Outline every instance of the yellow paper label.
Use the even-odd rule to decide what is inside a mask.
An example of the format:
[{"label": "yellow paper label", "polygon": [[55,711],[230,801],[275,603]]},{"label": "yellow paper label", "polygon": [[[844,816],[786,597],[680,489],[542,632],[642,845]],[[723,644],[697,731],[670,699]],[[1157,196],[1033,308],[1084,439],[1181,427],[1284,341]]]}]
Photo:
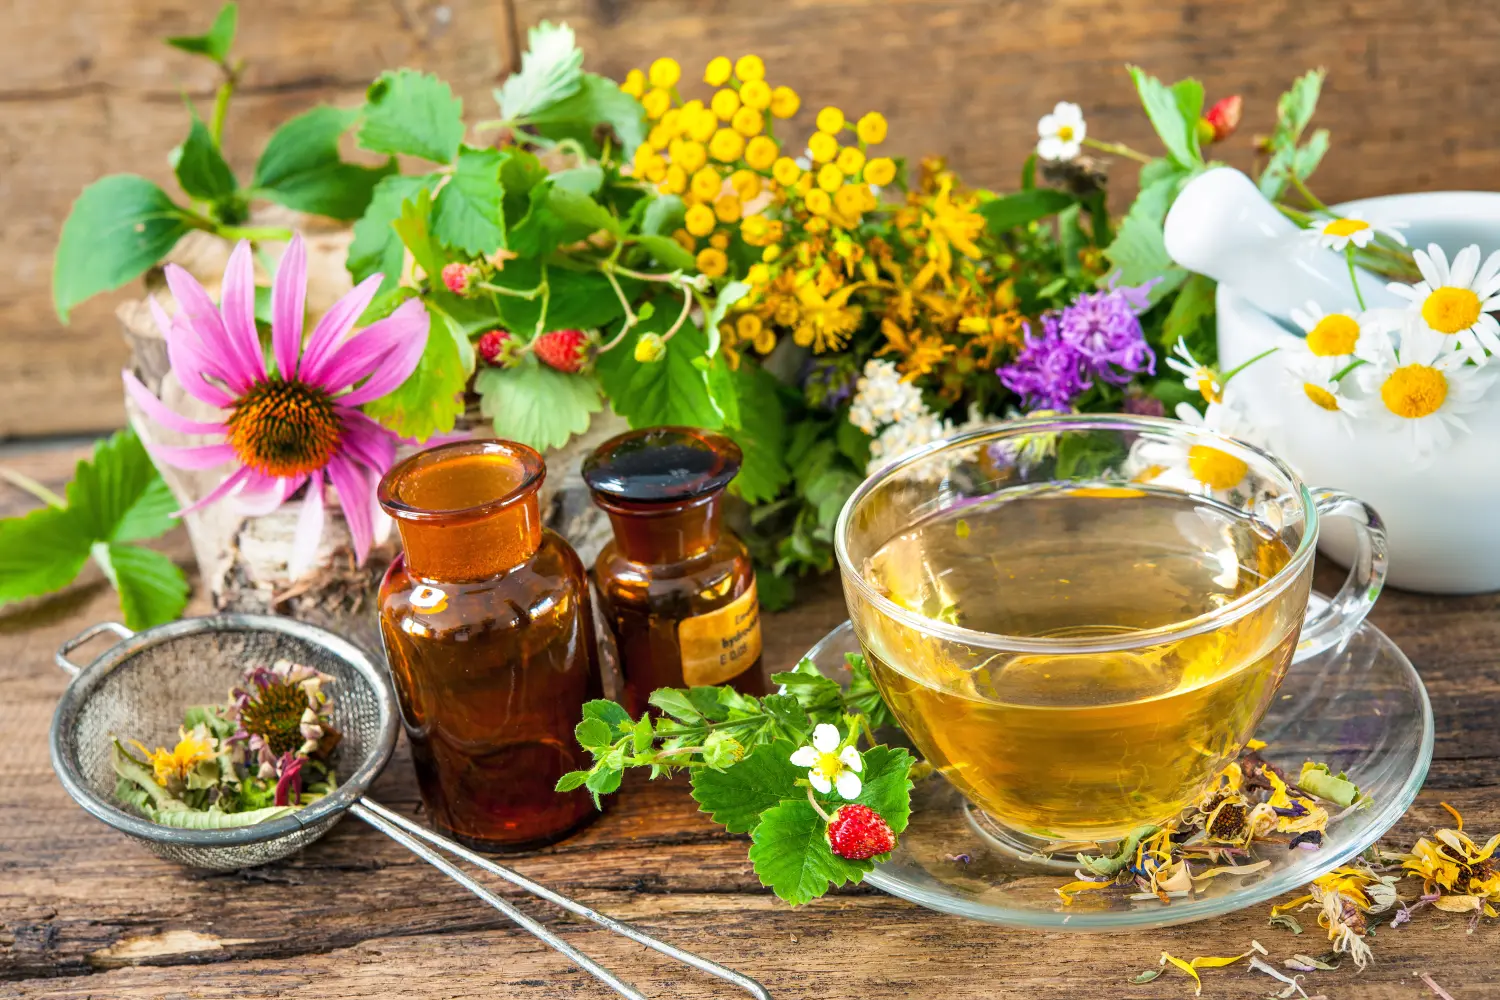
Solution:
[{"label": "yellow paper label", "polygon": [[715,685],[724,683],[748,669],[761,655],[762,645],[759,608],[755,583],[753,579],[748,590],[729,604],[714,611],[682,620],[678,627],[684,681],[687,686]]}]

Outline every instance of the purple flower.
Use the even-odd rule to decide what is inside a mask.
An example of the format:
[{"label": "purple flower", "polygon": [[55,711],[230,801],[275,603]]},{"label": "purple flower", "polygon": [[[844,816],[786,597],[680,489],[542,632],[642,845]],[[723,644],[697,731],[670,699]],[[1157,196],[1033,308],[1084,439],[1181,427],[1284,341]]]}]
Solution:
[{"label": "purple flower", "polygon": [[805,397],[814,405],[829,411],[835,410],[852,396],[859,373],[849,362],[845,355],[834,358],[817,358],[809,360],[803,370],[803,389]]},{"label": "purple flower", "polygon": [[1035,338],[1028,327],[1024,346],[1012,364],[996,369],[1003,385],[1022,396],[1027,408],[1070,409],[1074,400],[1098,379],[1123,386],[1142,373],[1155,374],[1155,356],[1145,339],[1137,315],[1148,307],[1147,285],[1080,294],[1068,308],[1042,316],[1043,334]]}]

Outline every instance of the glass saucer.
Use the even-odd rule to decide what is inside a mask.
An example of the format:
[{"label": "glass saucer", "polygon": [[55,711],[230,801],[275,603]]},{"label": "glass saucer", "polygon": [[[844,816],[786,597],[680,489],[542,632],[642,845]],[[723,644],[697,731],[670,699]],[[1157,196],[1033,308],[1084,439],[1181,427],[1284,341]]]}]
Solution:
[{"label": "glass saucer", "polygon": [[[1295,775],[1307,759],[1326,762],[1335,773],[1343,769],[1372,801],[1330,826],[1324,846],[1316,852],[1262,844],[1248,862],[1269,858],[1273,864],[1249,875],[1222,875],[1205,882],[1192,898],[1132,901],[1117,893],[1082,894],[1066,907],[1055,892],[1077,865],[1027,861],[987,829],[991,823],[938,774],[919,781],[914,790],[911,820],[890,860],[876,867],[864,881],[887,892],[930,908],[992,923],[1033,929],[1099,931],[1159,927],[1208,918],[1260,903],[1299,888],[1362,852],[1395,824],[1413,802],[1427,774],[1433,751],[1434,723],[1427,692],[1410,662],[1388,637],[1367,622],[1342,650],[1334,649],[1292,665],[1256,736],[1269,744],[1261,755]],[[840,676],[844,654],[861,650],[847,621],[827,635],[807,654],[827,676]]]}]

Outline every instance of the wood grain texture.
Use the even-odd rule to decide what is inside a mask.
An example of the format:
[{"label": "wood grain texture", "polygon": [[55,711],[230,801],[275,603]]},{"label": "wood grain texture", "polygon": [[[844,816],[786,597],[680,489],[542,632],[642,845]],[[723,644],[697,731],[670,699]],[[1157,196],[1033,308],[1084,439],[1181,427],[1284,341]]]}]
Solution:
[{"label": "wood grain texture", "polygon": [[[0,998],[301,997],[305,998],[606,997],[606,990],[384,838],[351,818],[303,853],[277,865],[235,874],[195,873],[158,860],[81,811],[56,783],[47,757],[46,730],[66,678],[50,663],[56,645],[85,625],[118,615],[114,595],[96,579],[50,599],[0,613]],[[683,783],[632,781],[600,821],[567,842],[510,859],[521,872],[660,936],[759,978],[779,998],[878,1000],[905,998],[1182,998],[1188,982],[1172,973],[1142,987],[1127,982],[1166,949],[1177,955],[1233,955],[1258,938],[1278,957],[1324,950],[1314,928],[1300,938],[1267,926],[1265,906],[1185,927],[1098,937],[1012,931],[938,914],[859,886],[794,910],[776,901],[749,870],[744,839],[727,836],[698,813]],[[1436,760],[1419,802],[1384,841],[1394,849],[1446,818],[1438,801],[1456,805],[1478,835],[1500,830],[1500,736],[1493,723],[1500,692],[1500,597],[1434,598],[1388,592],[1372,616],[1410,656],[1426,680],[1437,721]],[[1493,959],[1500,927],[1490,921],[1469,935],[1462,917],[1427,912],[1401,931],[1379,930],[1372,968],[1313,974],[1304,985],[1342,1000],[1395,1000],[1429,995],[1415,975],[1427,971],[1459,1000],[1500,995],[1500,976]],[[502,888],[502,893],[655,997],[724,998],[736,993],[596,928]],[[837,580],[825,578],[802,588],[797,606],[765,620],[766,655],[774,665],[787,665],[845,615]],[[418,815],[414,777],[404,743],[374,788],[374,798],[408,815]],[[55,486],[65,480],[79,451],[0,455],[0,461]],[[1247,998],[1265,996],[1267,980],[1236,967],[1206,973],[1206,997]],[[0,482],[0,511],[24,509],[27,499]],[[174,559],[189,558],[180,532],[164,540]],[[1340,575],[1325,568],[1316,586],[1331,591]]]},{"label": "wood grain texture", "polygon": [[[84,186],[109,172],[141,173],[177,196],[166,154],[187,132],[184,93],[208,116],[217,79],[213,66],[163,45],[161,37],[206,29],[218,5],[201,0],[80,0],[63,15],[46,3],[13,4],[0,43],[0,266],[0,437],[106,430],[125,422],[118,374],[128,356],[113,312],[129,291],[99,297],[76,310],[68,327],[59,322],[51,305],[51,268],[58,234],[73,200]],[[264,0],[242,5],[236,53],[247,61],[243,87],[231,110],[225,138],[227,157],[244,182],[275,125],[319,102],[357,105],[367,84],[386,67],[409,66],[440,72],[472,106],[490,105],[489,88],[506,71],[511,36],[507,9],[500,0],[394,0],[370,5],[344,0]]]}]

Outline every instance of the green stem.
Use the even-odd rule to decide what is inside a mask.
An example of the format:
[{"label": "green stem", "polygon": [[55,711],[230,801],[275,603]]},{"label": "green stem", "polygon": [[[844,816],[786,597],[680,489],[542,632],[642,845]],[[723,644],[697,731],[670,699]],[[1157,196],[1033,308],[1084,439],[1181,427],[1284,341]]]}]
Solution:
[{"label": "green stem", "polygon": [[689,315],[693,301],[693,294],[691,289],[683,288],[684,298],[683,307],[678,317],[672,325],[662,336],[663,345],[669,341],[685,323]]},{"label": "green stem", "polygon": [[1367,308],[1358,283],[1354,255],[1355,249],[1352,242],[1345,247],[1345,254],[1347,262],[1349,275],[1356,299],[1362,312]]},{"label": "green stem", "polygon": [[613,257],[617,256],[621,245],[617,244],[615,254],[608,260],[601,264],[600,270],[606,277],[617,296],[625,312],[625,321],[620,331],[606,344],[599,349],[598,354],[602,355],[619,345],[628,333],[637,324],[637,318],[614,273]]},{"label": "green stem", "polygon": [[544,261],[541,265],[541,305],[537,322],[533,337],[540,336],[544,330],[550,303],[550,286],[548,280],[548,266]]},{"label": "green stem", "polygon": [[1275,207],[1284,215],[1304,228],[1309,227],[1317,221],[1315,217],[1308,213],[1281,202],[1275,202]]},{"label": "green stem", "polygon": [[1293,186],[1313,209],[1331,214],[1331,210],[1319,199],[1315,196],[1302,180],[1293,172],[1289,172],[1289,178]]},{"label": "green stem", "polygon": [[1338,372],[1332,376],[1331,381],[1335,382],[1339,382],[1351,372],[1361,366],[1370,363],[1363,359],[1356,358]]},{"label": "green stem", "polygon": [[218,226],[215,231],[221,236],[228,240],[245,239],[253,242],[260,241],[286,241],[291,239],[293,235],[292,230],[282,227],[256,227]]},{"label": "green stem", "polygon": [[1105,142],[1091,138],[1082,139],[1082,145],[1104,152],[1128,158],[1144,164],[1152,162],[1153,158],[1146,154],[1142,153],[1120,143]]},{"label": "green stem", "polygon": [[227,63],[222,65],[226,76],[216,92],[214,106],[209,125],[210,135],[215,148],[220,148],[229,103],[244,65],[242,61],[231,67]]},{"label": "green stem", "polygon": [[667,274],[654,274],[647,272],[643,272],[612,264],[612,270],[619,274],[634,278],[638,280],[677,284],[684,283],[684,275],[680,270],[671,272]]},{"label": "green stem", "polygon": [[543,293],[547,286],[545,278],[537,286],[528,290],[518,290],[496,285],[486,282],[477,282],[476,287],[495,294],[518,298],[529,301],[533,300]]},{"label": "green stem", "polygon": [[807,794],[809,802],[815,810],[825,822],[831,822],[832,818],[821,806],[816,800],[814,796],[814,791],[810,784],[807,787]]},{"label": "green stem", "polygon": [[1221,386],[1226,385],[1232,377],[1256,362],[1278,351],[1280,348],[1274,347],[1258,354],[1237,366],[1233,369],[1221,376],[1220,381]]},{"label": "green stem", "polygon": [[23,490],[49,506],[60,508],[66,508],[66,500],[38,481],[22,473],[0,466],[0,478]]}]

